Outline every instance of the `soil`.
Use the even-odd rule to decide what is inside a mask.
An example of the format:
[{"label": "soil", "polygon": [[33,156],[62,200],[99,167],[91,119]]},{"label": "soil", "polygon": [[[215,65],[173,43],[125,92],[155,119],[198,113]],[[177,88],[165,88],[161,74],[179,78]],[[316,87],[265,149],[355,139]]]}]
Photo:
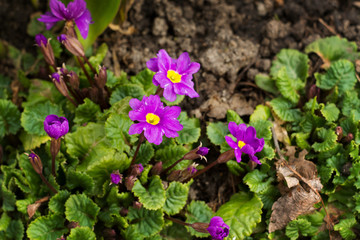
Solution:
[{"label": "soil", "polygon": [[[174,58],[187,50],[192,60],[201,63],[201,70],[195,76],[195,86],[201,97],[194,99],[186,98],[181,107],[192,116],[201,119],[204,127],[208,121],[220,120],[224,121],[227,109],[233,109],[246,120],[256,106],[270,97],[253,83],[256,73],[268,73],[273,57],[283,48],[292,48],[303,50],[306,45],[319,38],[334,35],[338,35],[360,44],[360,9],[357,1],[343,0],[196,0],[136,0],[130,10],[127,19],[121,26],[121,32],[108,29],[99,39],[98,44],[104,42],[108,44],[110,51],[105,60],[104,65],[115,71],[124,70],[130,75],[135,74],[146,67],[146,61],[155,56],[159,49],[165,49]],[[0,19],[3,25],[0,31],[0,39],[5,40],[18,47],[33,52],[33,43],[26,33],[26,24],[34,10],[29,1],[21,0],[10,1],[0,0]],[[226,166],[218,166],[197,179],[191,192],[191,198],[210,202],[214,209],[229,199],[239,180],[227,173]],[[218,149],[212,148],[208,158],[210,162],[218,156]],[[40,10],[47,8],[42,1]]]}]

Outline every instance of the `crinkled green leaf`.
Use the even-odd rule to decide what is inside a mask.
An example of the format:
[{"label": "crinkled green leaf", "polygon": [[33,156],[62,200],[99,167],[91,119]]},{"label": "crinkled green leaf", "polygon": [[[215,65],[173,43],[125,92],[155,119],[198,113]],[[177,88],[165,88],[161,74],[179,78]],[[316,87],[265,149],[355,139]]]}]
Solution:
[{"label": "crinkled green leaf", "polygon": [[167,100],[163,97],[161,97],[161,101],[167,105],[168,106],[173,106],[178,105],[184,100],[185,96],[186,95],[177,95],[176,98],[176,100],[172,102]]},{"label": "crinkled green leaf", "polygon": [[259,159],[262,163],[263,158],[264,160],[267,159],[271,160],[274,159],[275,155],[275,151],[274,148],[273,148],[267,143],[266,142],[263,148],[261,152],[256,153],[256,157],[257,155]]},{"label": "crinkled green leaf", "polygon": [[142,203],[144,208],[151,210],[156,210],[161,208],[164,206],[166,199],[166,194],[160,178],[159,176],[154,176],[150,182],[150,183],[146,189],[140,182],[141,181],[136,181],[133,187],[132,191],[134,195],[138,197],[140,202]]},{"label": "crinkled green leaf", "polygon": [[322,117],[318,116],[313,113],[307,112],[302,118],[300,124],[299,124],[303,131],[303,132],[308,133],[310,133],[317,128],[323,127],[326,123],[326,120]]},{"label": "crinkled green leaf", "polygon": [[8,100],[2,99],[0,99],[0,138],[1,138],[7,134],[16,134],[20,127],[20,113],[18,109],[15,104]]},{"label": "crinkled green leaf", "polygon": [[315,151],[320,152],[326,151],[332,149],[330,148],[334,148],[336,144],[337,136],[335,132],[336,131],[332,129],[320,128],[317,132],[318,137],[323,141],[321,142],[317,142],[312,145]]},{"label": "crinkled green leaf", "polygon": [[237,124],[245,123],[244,122],[241,118],[238,113],[233,110],[229,109],[227,112],[226,116],[227,118],[227,122],[235,122]]},{"label": "crinkled green leaf", "polygon": [[112,114],[123,114],[128,115],[128,114],[131,109],[130,105],[129,107],[129,101],[133,98],[128,96],[121,100],[113,104],[112,105],[110,109],[106,111],[106,112],[103,116],[107,117]]},{"label": "crinkled green leaf", "polygon": [[37,79],[33,79],[30,84],[29,93],[27,97],[27,101],[22,103],[23,108],[30,106],[35,105],[39,103],[43,103],[49,101],[52,103],[58,103],[65,99],[57,89],[53,83],[49,81],[41,80]]},{"label": "crinkled green leaf", "polygon": [[38,218],[32,222],[30,224],[26,232],[29,239],[32,240],[53,240],[59,238],[64,234],[68,232],[68,229],[64,226],[64,222],[65,220],[62,215],[55,214],[53,215],[43,216]]},{"label": "crinkled green leaf", "polygon": [[122,231],[122,236],[123,234],[124,239],[129,240],[143,240],[145,238],[140,232],[137,225],[130,225],[129,227]]},{"label": "crinkled green leaf", "polygon": [[50,210],[55,213],[64,213],[65,211],[65,207],[64,205],[67,200],[70,196],[70,194],[67,190],[63,190],[61,191],[60,191],[55,195],[51,198],[48,205]]},{"label": "crinkled green leaf", "polygon": [[[200,222],[209,223],[213,215],[213,211],[210,208],[205,202],[201,201],[193,201],[187,206],[187,210],[185,214],[186,216],[186,223],[191,223]],[[201,233],[196,231],[192,228],[190,227],[186,227],[192,236],[201,237],[207,237],[210,235],[207,233]]]},{"label": "crinkled green leaf", "polygon": [[213,123],[210,123],[207,127],[207,133],[208,137],[212,143],[216,145],[221,145],[224,141],[225,143],[225,136],[229,133],[228,126],[222,122],[217,122]]},{"label": "crinkled green leaf", "polygon": [[267,120],[271,117],[271,113],[270,108],[264,105],[257,105],[253,113],[251,114],[250,118],[250,122],[253,122],[259,120]]},{"label": "crinkled green leaf", "polygon": [[325,107],[321,107],[320,111],[327,121],[333,122],[337,120],[340,113],[339,109],[337,108],[335,104],[331,103],[329,105],[328,103]]},{"label": "crinkled green leaf", "polygon": [[166,190],[166,199],[165,204],[163,208],[165,212],[169,215],[173,215],[179,213],[180,211],[185,205],[188,197],[189,187],[188,185],[177,182],[173,181],[175,182],[171,182],[169,186]]},{"label": "crinkled green leaf", "polygon": [[121,114],[111,114],[109,118],[107,120],[105,124],[105,130],[107,138],[111,141],[112,146],[121,152],[125,150],[129,151],[128,141],[133,143],[137,140],[134,136],[130,136],[128,133],[130,127],[133,123],[128,116],[129,115]]},{"label": "crinkled green leaf", "polygon": [[100,209],[93,201],[84,194],[79,194],[75,195],[71,195],[68,199],[65,204],[65,213],[67,220],[71,221],[78,222],[80,226],[86,226],[92,228],[95,224],[97,215]]},{"label": "crinkled green leaf", "polygon": [[131,159],[128,158],[126,154],[122,153],[115,153],[117,154],[105,156],[97,162],[90,166],[86,172],[89,176],[93,178],[95,185],[95,186],[94,190],[97,195],[102,194],[102,187],[105,183],[109,182],[110,184],[110,174],[114,171],[118,170],[121,172],[125,171],[129,166],[130,164]]},{"label": "crinkled green leaf", "polygon": [[161,231],[160,235],[164,237],[164,239],[171,240],[184,240],[191,239],[191,236],[184,226],[179,224],[174,223],[169,226],[166,227]]},{"label": "crinkled green leaf", "polygon": [[355,110],[360,108],[360,101],[358,95],[358,91],[352,90],[353,91],[349,91],[345,92],[344,97],[342,103],[342,114],[346,116],[350,116],[352,110]]},{"label": "crinkled green leaf", "polygon": [[41,136],[33,134],[30,134],[25,131],[21,131],[20,138],[21,142],[22,141],[25,152],[26,151],[34,149],[38,147],[42,144],[50,140],[51,138],[47,135]]},{"label": "crinkled green leaf", "polygon": [[3,212],[0,218],[0,231],[6,231],[6,230],[8,227],[12,219],[11,218],[6,212]]},{"label": "crinkled green leaf", "polygon": [[64,116],[64,115],[60,106],[58,105],[53,104],[48,101],[43,103],[39,103],[35,105],[30,105],[24,108],[24,110],[21,116],[21,125],[29,134],[33,134],[37,135],[42,136],[46,135],[46,132],[44,130],[44,121],[47,116],[53,114],[60,116]]},{"label": "crinkled green leaf", "polygon": [[[10,87],[11,79],[8,77],[2,74],[0,74],[0,99],[7,99],[10,95]],[[0,48],[1,50],[1,46]]]},{"label": "crinkled green leaf", "polygon": [[357,81],[354,65],[348,60],[343,59],[337,61],[332,64],[325,74],[315,73],[316,83],[317,86],[322,89],[329,90],[336,86],[338,87],[339,93],[340,96],[349,90],[353,89]]},{"label": "crinkled green leaf", "polygon": [[353,232],[351,228],[354,227],[355,224],[357,224],[357,222],[355,218],[350,218],[346,219],[341,219],[339,223],[334,226],[334,230],[337,231],[339,231],[341,235],[345,240],[349,240],[354,239],[356,238],[356,234]]},{"label": "crinkled green leaf", "polygon": [[88,227],[75,227],[77,228],[72,228],[70,234],[67,238],[67,240],[77,240],[82,239],[91,240],[95,240],[96,238],[96,236],[93,230]]},{"label": "crinkled green leaf", "polygon": [[66,186],[71,190],[75,189],[79,191],[84,192],[88,194],[91,194],[94,188],[94,183],[93,178],[92,178],[84,172],[80,172],[71,170],[68,170],[66,173]]},{"label": "crinkled green leaf", "polygon": [[[289,100],[293,103],[295,104],[299,101],[300,97],[300,95],[298,92],[299,89],[304,88],[305,84],[304,82],[303,82],[299,79],[294,80],[289,77],[285,67],[283,67],[278,71],[276,79],[276,85],[283,96],[284,97]],[[298,86],[296,85],[300,85],[300,87]]]},{"label": "crinkled green leaf", "polygon": [[141,100],[143,96],[147,95],[146,94],[143,88],[140,86],[136,84],[124,84],[126,85],[121,85],[115,89],[111,95],[110,100],[110,104],[112,105],[117,102],[123,99],[128,96]]},{"label": "crinkled green leaf", "polygon": [[6,188],[3,183],[1,186],[1,195],[0,195],[2,199],[2,209],[5,211],[14,211],[15,207],[16,197],[14,193]]},{"label": "crinkled green leaf", "polygon": [[115,204],[116,205],[120,206],[127,207],[132,204],[134,198],[130,192],[123,192],[119,193],[119,187],[117,186],[112,186],[108,195],[107,196],[106,200],[109,205]]},{"label": "crinkled green leaf", "polygon": [[[147,143],[143,143],[140,147],[138,154],[136,158],[136,163],[140,163],[144,166],[149,162],[154,155],[155,153],[153,146],[151,143],[145,142]],[[135,151],[135,148],[133,148],[130,154],[132,157]]]},{"label": "crinkled green leaf", "polygon": [[281,120],[291,122],[297,121],[300,119],[301,115],[301,113],[299,109],[293,109],[295,106],[289,101],[284,98],[276,98],[272,100],[271,100],[270,104],[272,108],[275,113]]},{"label": "crinkled green leaf", "polygon": [[312,226],[310,222],[305,219],[296,219],[298,220],[294,220],[289,223],[288,224],[286,228],[286,236],[287,236],[292,240],[298,239],[301,233],[302,236],[313,236],[317,233],[318,229],[317,228]]},{"label": "crinkled green leaf", "polygon": [[24,236],[24,226],[21,220],[20,219],[18,220],[12,220],[8,226],[6,230],[6,233],[7,239],[22,240]]},{"label": "crinkled green leaf", "polygon": [[160,209],[155,211],[146,209],[145,208],[135,209],[131,207],[129,210],[127,218],[131,221],[133,221],[134,230],[137,234],[145,237],[149,237],[154,235],[159,232],[162,228],[163,224],[164,224],[163,213]]},{"label": "crinkled green leaf", "polygon": [[135,76],[132,76],[130,79],[131,82],[140,86],[144,89],[146,94],[144,95],[148,96],[152,94],[155,94],[157,88],[158,87],[153,84],[152,80],[155,73],[146,68],[140,72]]},{"label": "crinkled green leaf", "polygon": [[310,136],[310,133],[298,132],[293,134],[292,133],[292,137],[295,137],[296,143],[296,145],[302,149],[310,149],[310,145],[307,140]]},{"label": "crinkled green leaf", "polygon": [[255,169],[254,171],[247,173],[243,179],[244,183],[245,183],[249,186],[250,190],[251,191],[255,193],[263,193],[270,187],[273,180],[274,180],[271,176],[269,179],[268,174],[258,171],[260,170]]},{"label": "crinkled green leaf", "polygon": [[107,87],[112,89],[118,86],[118,85],[128,83],[127,75],[126,72],[122,71],[121,70],[120,76],[116,77],[112,71],[107,70],[107,78],[106,85]]},{"label": "crinkled green leaf", "polygon": [[108,47],[106,43],[102,43],[97,49],[96,54],[92,56],[89,58],[89,62],[94,66],[97,67],[101,65],[103,60],[105,57],[108,51]]},{"label": "crinkled green leaf", "polygon": [[78,106],[75,111],[75,117],[74,122],[80,125],[90,122],[95,122],[96,120],[96,116],[100,111],[100,107],[89,99],[87,98],[85,98],[84,103]]},{"label": "crinkled green leaf", "polygon": [[[155,159],[158,161],[162,161],[164,169],[168,167],[175,162],[183,157],[188,151],[185,147],[178,145],[169,145],[165,147],[156,151],[155,155]],[[181,169],[187,166],[188,161],[182,161],[174,167],[173,170]]]},{"label": "crinkled green leaf", "polygon": [[245,171],[235,160],[231,160],[227,162],[226,163],[228,168],[231,173],[237,176],[240,176],[240,174],[245,172]]},{"label": "crinkled green leaf", "polygon": [[119,205],[115,204],[111,204],[109,208],[105,209],[101,209],[103,210],[99,212],[99,216],[98,217],[100,221],[104,222],[105,227],[110,228],[112,228],[114,225],[118,227],[124,228],[128,227],[128,224],[125,218],[120,215],[120,213],[122,206],[120,207]]},{"label": "crinkled green leaf", "polygon": [[178,119],[180,123],[180,124],[184,125],[182,130],[178,132],[180,136],[176,138],[176,141],[180,144],[190,144],[198,141],[198,140],[200,136],[201,129],[200,128],[200,123],[199,119],[193,118],[188,118],[186,112],[181,112],[181,113]]},{"label": "crinkled green leaf", "polygon": [[347,59],[351,61],[355,61],[359,56],[357,52],[357,46],[355,42],[350,42],[344,38],[341,38],[337,36],[330,37],[319,39],[315,41],[308,45],[305,49],[305,53],[314,52],[321,57],[324,61],[333,62],[342,59]]},{"label": "crinkled green leaf", "polygon": [[249,126],[250,125],[253,126],[256,130],[256,137],[259,138],[264,138],[265,141],[268,141],[272,139],[272,134],[271,130],[272,124],[270,121],[266,120],[255,120],[257,121],[250,122]]},{"label": "crinkled green leaf", "polygon": [[279,92],[276,86],[275,80],[273,79],[268,75],[262,74],[260,73],[255,76],[255,82],[257,86],[266,91],[274,94],[278,94]]},{"label": "crinkled green leaf", "polygon": [[261,220],[262,209],[263,205],[260,198],[256,195],[251,194],[243,192],[235,194],[231,197],[230,201],[222,205],[215,215],[222,217],[225,223],[229,225],[230,229],[229,238],[245,239],[243,238],[251,235],[257,223],[259,223]]}]

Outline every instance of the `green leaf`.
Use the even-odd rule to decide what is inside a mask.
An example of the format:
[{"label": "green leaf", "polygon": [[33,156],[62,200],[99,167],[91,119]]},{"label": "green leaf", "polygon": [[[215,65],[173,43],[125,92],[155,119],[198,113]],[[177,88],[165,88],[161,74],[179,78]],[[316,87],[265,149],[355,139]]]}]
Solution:
[{"label": "green leaf", "polygon": [[5,211],[14,211],[15,207],[16,198],[14,193],[6,188],[3,183],[1,186],[0,184],[1,188],[0,195],[2,199],[2,209]]},{"label": "green leaf", "polygon": [[324,108],[324,105],[320,105],[320,110],[322,114],[327,121],[333,122],[337,120],[339,116],[340,112],[338,108],[337,108],[335,104],[331,103],[329,104],[327,104]]},{"label": "green leaf", "polygon": [[65,219],[60,215],[55,214],[53,215],[44,216],[37,218],[37,219],[30,223],[26,232],[29,239],[32,240],[53,240],[59,238],[64,234],[68,232],[68,230],[64,225],[64,221]]},{"label": "green leaf", "polygon": [[315,151],[320,152],[326,151],[331,149],[335,147],[337,141],[337,136],[335,132],[335,130],[331,129],[320,128],[317,132],[318,137],[323,141],[321,143],[317,142],[312,145]]},{"label": "green leaf", "polygon": [[9,238],[7,239],[22,240],[24,236],[24,228],[23,224],[21,220],[12,220],[8,226],[6,230],[6,236]]},{"label": "green leaf", "polygon": [[261,211],[263,205],[260,199],[257,195],[250,194],[243,192],[239,193],[235,194],[231,197],[230,201],[222,205],[215,215],[222,217],[225,223],[230,226],[230,231],[229,235],[230,239],[234,238],[239,239],[245,239],[243,238],[252,234],[253,230],[257,223],[261,222],[261,217],[262,209]]},{"label": "green leaf", "polygon": [[70,196],[70,193],[66,190],[62,190],[64,191],[60,191],[55,195],[51,198],[48,205],[50,210],[55,213],[60,214],[64,213],[65,211],[65,207],[64,205],[67,200]]},{"label": "green leaf", "polygon": [[116,77],[112,71],[107,70],[107,77],[106,86],[112,89],[121,84],[123,84],[128,83],[127,76],[126,72],[122,71],[121,72],[119,77]]},{"label": "green leaf", "polygon": [[[140,146],[140,148],[138,154],[136,158],[136,163],[140,163],[144,166],[149,162],[154,155],[155,153],[154,149],[152,144],[148,142],[144,143]],[[135,151],[135,148],[131,149],[133,150],[130,154],[132,157]]]},{"label": "green leaf", "polygon": [[107,138],[111,141],[113,147],[117,149],[117,150],[121,152],[125,150],[129,151],[130,147],[128,146],[128,142],[135,143],[135,142],[137,138],[133,136],[130,136],[128,133],[130,127],[133,123],[130,119],[128,115],[122,114],[111,114],[109,118],[107,120],[105,124],[105,130]]},{"label": "green leaf", "polygon": [[185,96],[186,95],[177,95],[176,98],[176,100],[172,102],[167,100],[163,97],[161,97],[161,101],[165,103],[167,106],[171,106],[178,105],[184,100]]},{"label": "green leaf", "polygon": [[153,77],[155,74],[155,73],[146,68],[140,72],[135,76],[132,76],[130,79],[131,82],[140,86],[144,89],[146,97],[147,96],[148,96],[155,93],[156,92],[157,86],[154,85],[152,81]]},{"label": "green leaf", "polygon": [[305,83],[299,82],[302,83],[301,87],[295,86],[300,84],[295,81],[297,80],[292,79],[288,76],[286,71],[286,67],[282,67],[278,72],[278,75],[276,79],[276,84],[281,94],[286,98],[292,102],[292,103],[297,104],[300,98],[300,96],[298,92],[298,90],[305,87]]},{"label": "green leaf", "polygon": [[108,52],[108,47],[106,43],[102,43],[98,48],[96,52],[96,55],[94,55],[89,58],[89,62],[94,66],[97,67],[102,65],[102,62]]},{"label": "green leaf", "polygon": [[347,219],[341,219],[339,223],[334,226],[334,230],[337,231],[339,231],[341,236],[346,240],[349,240],[357,238],[355,234],[351,229],[357,222],[355,218],[349,218]]},{"label": "green leaf", "polygon": [[90,11],[93,23],[89,25],[89,30],[87,38],[84,40],[76,27],[77,34],[83,45],[85,49],[89,48],[93,44],[97,38],[107,27],[111,23],[113,19],[116,15],[118,11],[120,4],[120,0],[116,0],[109,2],[100,2],[96,0],[86,0],[87,8]]},{"label": "green leaf", "polygon": [[[329,37],[317,40],[308,45],[305,49],[305,53],[314,52],[322,58],[325,63],[329,62],[333,62],[342,59],[347,59],[351,61],[355,61],[359,56],[357,52],[357,46],[355,42],[349,42],[347,39],[338,37],[339,36],[332,36],[334,37]],[[328,68],[331,65],[327,64],[327,65]]]},{"label": "green leaf", "polygon": [[134,224],[131,224],[134,226],[133,230],[139,235],[141,235],[145,237],[149,237],[154,235],[159,232],[162,228],[163,224],[164,224],[163,213],[161,210],[156,210],[156,211],[143,208],[137,209],[130,207],[127,218],[131,221],[134,221]]},{"label": "green leaf", "polygon": [[287,236],[292,240],[299,239],[297,238],[301,235],[299,234],[300,232],[302,236],[313,236],[317,233],[318,229],[317,228],[312,226],[310,222],[305,219],[296,219],[298,220],[294,220],[289,223],[286,228],[286,236]]},{"label": "green leaf", "polygon": [[[27,101],[22,103],[23,108],[30,106],[35,105],[39,103],[44,103],[48,101],[52,103],[58,103],[65,99],[61,94],[56,88],[54,84],[51,82],[37,79],[33,79],[30,84],[29,93],[27,97]],[[57,40],[56,42],[60,44]]]},{"label": "green leaf", "polygon": [[156,210],[161,208],[164,206],[166,199],[166,194],[160,178],[159,176],[154,176],[151,181],[147,189],[141,185],[140,180],[136,181],[133,187],[132,191],[134,195],[138,197],[140,202],[142,203],[144,208],[151,210]]},{"label": "green leaf", "polygon": [[123,172],[124,171],[129,167],[131,159],[128,159],[127,155],[123,153],[117,153],[114,155],[110,155],[106,156],[98,161],[98,162],[90,166],[86,172],[89,176],[93,178],[95,185],[94,191],[98,195],[102,193],[102,187],[106,182],[110,182],[110,174],[114,171],[119,170],[119,172]]},{"label": "green leaf", "polygon": [[244,173],[245,170],[239,165],[239,163],[234,160],[229,160],[231,161],[226,162],[228,168],[231,173],[237,176],[240,176],[241,173]]},{"label": "green leaf", "polygon": [[38,104],[25,107],[23,112],[21,116],[21,125],[29,134],[33,134],[41,136],[45,136],[47,134],[44,130],[44,121],[47,116],[53,114],[60,116],[64,116],[61,107],[58,105],[53,104],[48,101],[44,103],[38,103]]},{"label": "green leaf", "polygon": [[141,100],[143,96],[147,95],[146,94],[143,88],[140,86],[136,84],[124,84],[126,85],[121,85],[114,90],[111,95],[110,100],[110,104],[112,105],[117,102],[123,99],[128,96]]},{"label": "green leaf", "polygon": [[77,240],[81,239],[92,240],[96,240],[96,236],[93,230],[92,230],[88,227],[75,227],[77,228],[72,228],[70,234],[67,238],[67,240]]},{"label": "green leaf", "polygon": [[258,105],[254,111],[252,115],[251,113],[250,120],[250,122],[253,122],[257,120],[268,120],[271,116],[271,112],[270,108],[264,105]]},{"label": "green leaf", "polygon": [[229,134],[228,126],[225,124],[221,122],[217,122],[213,123],[210,123],[207,127],[207,133],[208,137],[212,143],[216,145],[221,145],[224,141],[225,143],[225,137],[228,133]]},{"label": "green leaf", "polygon": [[0,219],[0,231],[6,231],[6,230],[8,227],[12,219],[11,218],[6,212],[3,212]]},{"label": "green leaf", "polygon": [[[186,223],[191,223],[200,222],[209,223],[213,215],[213,211],[211,210],[209,206],[207,206],[205,202],[201,201],[192,201],[187,207],[187,212],[185,213],[186,217]],[[190,227],[186,227],[192,236],[201,237],[207,237],[210,235],[207,233],[201,233],[196,231],[192,228]]]},{"label": "green leaf", "polygon": [[258,171],[260,170],[255,169],[254,171],[247,173],[245,177],[243,179],[244,183],[246,183],[249,187],[252,192],[257,193],[264,193],[269,187],[270,189],[271,184],[274,179],[272,177],[268,178],[268,175],[265,173]]},{"label": "green leaf", "polygon": [[283,98],[273,98],[275,99],[271,100],[270,104],[272,108],[275,113],[281,120],[285,121],[292,122],[300,120],[301,114],[300,110],[298,109],[293,109],[291,108],[295,107],[291,102]]},{"label": "green leaf", "polygon": [[[188,151],[185,147],[178,145],[169,145],[165,147],[156,151],[155,155],[155,159],[158,161],[162,161],[163,165],[164,170],[165,169],[175,162],[183,157]],[[174,167],[173,170],[176,170],[181,169],[186,167],[188,163],[187,161],[182,161]]]},{"label": "green leaf", "polygon": [[91,194],[93,190],[95,185],[93,180],[90,176],[83,172],[79,172],[72,170],[69,169],[66,173],[66,186],[71,190],[76,189],[79,191],[84,192],[88,194]]},{"label": "green leaf", "polygon": [[358,91],[354,90],[350,90],[352,91],[347,91],[344,95],[342,103],[342,114],[346,116],[350,116],[352,110],[360,108],[360,101],[358,95]]},{"label": "green leaf", "polygon": [[11,79],[8,77],[2,74],[0,74],[0,99],[5,99],[9,98],[11,89],[10,88]]},{"label": "green leaf", "polygon": [[239,115],[239,114],[235,112],[236,111],[229,109],[231,110],[228,110],[226,115],[227,119],[227,122],[236,122],[234,123],[239,124],[244,123],[244,122]]},{"label": "green leaf", "polygon": [[267,143],[266,142],[261,152],[255,154],[257,155],[260,160],[265,159],[263,160],[267,159],[270,160],[274,159],[275,155],[275,150]]},{"label": "green leaf", "polygon": [[273,79],[268,75],[262,74],[260,73],[255,76],[255,82],[257,86],[266,91],[274,94],[278,94],[279,92],[276,86],[275,80]]},{"label": "green leaf", "polygon": [[292,134],[292,138],[295,137],[296,143],[296,145],[302,149],[306,149],[309,150],[310,146],[310,145],[307,140],[310,136],[310,133],[307,133],[300,132]]},{"label": "green leaf", "polygon": [[182,124],[183,125],[183,129],[179,132],[179,137],[176,138],[176,141],[180,144],[190,144],[198,141],[198,140],[200,136],[201,129],[200,128],[200,123],[199,119],[193,118],[188,118],[186,112],[181,112],[181,113],[178,119],[181,125]]},{"label": "green leaf", "polygon": [[39,136],[34,134],[29,134],[25,131],[21,131],[20,138],[21,142],[22,141],[25,152],[26,151],[34,149],[38,147],[40,147],[40,145],[50,140],[51,138],[47,135],[43,136]]},{"label": "green leaf", "polygon": [[[129,240],[143,240],[145,238],[141,233],[139,230],[137,225],[131,225],[125,230],[123,230],[122,234],[124,238],[124,239]],[[149,228],[150,230],[152,226],[150,226]],[[148,228],[148,226],[145,227]]]},{"label": "green leaf", "polygon": [[285,72],[288,77],[293,81],[293,85],[296,90],[299,90],[304,84],[308,75],[308,67],[309,69],[308,62],[309,60],[307,55],[302,53],[297,50],[293,49],[283,49],[276,55],[276,59],[273,61],[270,72],[271,76],[278,79],[281,69],[285,68],[286,72]]},{"label": "green leaf", "polygon": [[338,87],[339,93],[340,96],[349,90],[353,89],[357,81],[354,65],[348,60],[343,59],[337,61],[332,64],[325,74],[315,73],[316,83],[317,86],[322,89],[329,90],[336,86]]},{"label": "green leaf", "polygon": [[65,204],[65,213],[67,220],[71,221],[78,222],[80,226],[86,226],[91,228],[95,225],[97,215],[100,209],[93,201],[84,194],[78,194],[76,195],[71,195]]},{"label": "green leaf", "polygon": [[75,111],[75,117],[74,122],[80,125],[90,122],[95,122],[96,120],[96,115],[101,111],[99,105],[96,104],[89,99],[87,98],[85,98],[84,103],[78,106]]},{"label": "green leaf", "polygon": [[20,117],[20,113],[18,109],[15,104],[8,100],[2,99],[0,99],[0,138],[1,138],[7,134],[16,134],[20,127],[20,120],[19,122]]},{"label": "green leaf", "polygon": [[169,226],[166,227],[161,231],[160,235],[164,237],[164,239],[169,240],[182,240],[191,239],[191,235],[189,234],[187,230],[184,226],[179,224],[174,223]]},{"label": "green leaf", "polygon": [[268,141],[272,139],[272,134],[271,130],[272,124],[270,121],[266,120],[257,120],[253,122],[248,123],[256,129],[256,137],[259,138],[264,138],[265,141]]},{"label": "green leaf", "polygon": [[173,215],[179,213],[180,211],[185,205],[188,197],[189,187],[188,185],[177,182],[173,181],[175,182],[171,182],[169,186],[166,190],[166,199],[165,204],[163,208],[165,212],[169,215]]}]

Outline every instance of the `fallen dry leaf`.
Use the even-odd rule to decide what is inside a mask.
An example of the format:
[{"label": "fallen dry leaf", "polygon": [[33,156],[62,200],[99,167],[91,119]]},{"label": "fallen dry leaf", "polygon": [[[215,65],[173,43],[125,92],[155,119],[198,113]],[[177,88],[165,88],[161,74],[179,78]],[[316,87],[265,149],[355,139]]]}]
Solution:
[{"label": "fallen dry leaf", "polygon": [[27,206],[27,210],[29,217],[30,220],[34,215],[39,207],[40,207],[42,203],[48,201],[50,197],[48,196],[45,197],[38,200],[33,204],[31,204]]}]

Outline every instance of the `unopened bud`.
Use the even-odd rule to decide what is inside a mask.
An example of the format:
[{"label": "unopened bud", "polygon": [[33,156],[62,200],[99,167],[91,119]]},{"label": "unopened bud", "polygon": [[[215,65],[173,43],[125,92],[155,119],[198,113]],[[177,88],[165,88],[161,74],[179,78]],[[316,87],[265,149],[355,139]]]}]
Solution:
[{"label": "unopened bud", "polygon": [[67,227],[70,229],[76,228],[81,226],[80,225],[78,222],[74,222],[72,221],[68,223]]},{"label": "unopened bud", "polygon": [[56,72],[50,76],[54,84],[60,93],[64,96],[68,96],[68,90],[66,85],[63,79],[62,75]]},{"label": "unopened bud", "polygon": [[45,61],[50,65],[53,66],[55,66],[55,62],[54,53],[50,43],[50,39],[46,39],[45,35],[39,34],[35,36],[35,40],[42,53],[44,56]]},{"label": "unopened bud", "polygon": [[163,168],[162,166],[162,162],[160,162],[162,161],[158,162],[152,167],[151,172],[152,175],[158,175],[162,172]]},{"label": "unopened bud", "polygon": [[184,155],[183,159],[188,160],[194,160],[198,158],[204,159],[206,160],[205,154],[207,156],[209,149],[205,147],[202,147],[202,143],[200,143],[200,145],[196,148],[192,150],[191,151]]},{"label": "unopened bud", "polygon": [[122,174],[119,173],[119,170],[115,170],[117,171],[112,171],[114,172],[110,174],[111,183],[116,185],[120,183],[122,183]]},{"label": "unopened bud", "polygon": [[235,155],[235,153],[234,149],[231,149],[221,154],[216,161],[219,163],[225,163],[232,159],[234,159]]},{"label": "unopened bud", "polygon": [[173,170],[175,171],[171,172],[167,178],[168,181],[175,181],[179,179],[181,175],[181,172],[183,171],[179,170]]},{"label": "unopened bud", "polygon": [[85,56],[84,50],[82,45],[78,39],[74,37],[69,35],[61,34],[61,35],[57,37],[58,41],[64,45],[66,49],[74,55],[76,56],[83,57]]},{"label": "unopened bud", "polygon": [[343,142],[346,143],[347,143],[351,142],[354,138],[354,137],[352,133],[348,133],[346,137],[343,138]]},{"label": "unopened bud", "polygon": [[122,216],[126,216],[128,214],[129,210],[125,208],[122,208],[120,211],[120,215]]},{"label": "unopened bud", "polygon": [[70,71],[67,75],[69,80],[70,86],[74,89],[79,89],[80,82],[79,79],[78,75],[73,71]]},{"label": "unopened bud", "polygon": [[125,181],[125,186],[128,191],[131,191],[133,187],[135,182],[137,179],[135,176],[131,175],[132,176],[127,177]]},{"label": "unopened bud", "polygon": [[317,100],[320,96],[320,89],[315,85],[317,84],[313,84],[310,88],[308,92],[308,99],[313,99],[311,98],[317,97]]},{"label": "unopened bud", "polygon": [[115,230],[113,229],[104,229],[103,232],[103,237],[106,239],[111,238],[111,239],[116,237],[116,235],[117,235]]},{"label": "unopened bud", "polygon": [[341,126],[337,126],[335,132],[338,137],[337,139],[338,143],[343,137],[343,130]]},{"label": "unopened bud", "polygon": [[41,175],[42,174],[43,166],[41,160],[39,156],[33,152],[29,153],[31,154],[28,154],[29,159],[35,171],[36,172]]},{"label": "unopened bud", "polygon": [[133,208],[137,209],[141,209],[143,204],[137,201],[134,201],[133,204]]},{"label": "unopened bud", "polygon": [[102,66],[104,67],[99,67],[99,74],[96,74],[94,77],[95,82],[97,86],[101,89],[104,88],[107,80],[107,76],[106,67]]},{"label": "unopened bud", "polygon": [[203,233],[208,233],[207,227],[208,229],[209,225],[208,223],[195,222],[197,223],[193,223],[190,225],[195,231]]},{"label": "unopened bud", "polygon": [[144,170],[144,166],[143,168],[142,164],[134,164],[132,167],[132,169],[130,175],[137,176],[139,176],[142,172]]},{"label": "unopened bud", "polygon": [[198,170],[195,168],[199,165],[194,163],[192,164],[185,169],[181,171],[180,177],[176,180],[182,182],[187,179],[191,178]]}]

